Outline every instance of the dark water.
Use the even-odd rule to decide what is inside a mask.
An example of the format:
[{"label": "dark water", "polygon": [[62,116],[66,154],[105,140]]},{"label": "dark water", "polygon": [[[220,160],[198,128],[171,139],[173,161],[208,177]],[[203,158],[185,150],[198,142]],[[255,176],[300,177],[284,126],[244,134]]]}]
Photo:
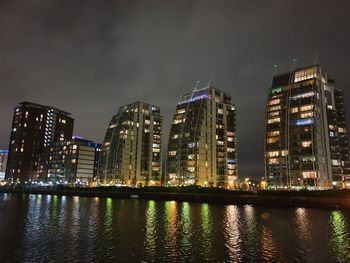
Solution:
[{"label": "dark water", "polygon": [[295,208],[291,209],[278,209],[248,206],[220,205],[167,201],[169,202],[95,198],[34,195],[0,194],[0,262],[172,262],[350,262],[350,212],[343,211]]}]

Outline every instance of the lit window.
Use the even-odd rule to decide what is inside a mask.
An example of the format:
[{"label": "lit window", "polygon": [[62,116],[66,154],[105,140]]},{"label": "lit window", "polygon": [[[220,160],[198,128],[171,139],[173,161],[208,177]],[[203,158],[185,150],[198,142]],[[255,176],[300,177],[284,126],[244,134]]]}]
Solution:
[{"label": "lit window", "polygon": [[312,141],[302,141],[302,147],[310,147],[312,143]]},{"label": "lit window", "polygon": [[268,145],[269,144],[275,143],[279,141],[279,137],[271,137],[273,138],[268,138],[267,141]]},{"label": "lit window", "polygon": [[344,128],[338,127],[338,132],[343,133],[347,132],[346,131],[346,129]]},{"label": "lit window", "polygon": [[268,163],[271,164],[278,164],[278,159],[276,158],[270,158],[269,160],[268,158]]},{"label": "lit window", "polygon": [[175,151],[169,151],[169,155],[171,156],[175,156],[177,152]]},{"label": "lit window", "polygon": [[280,112],[278,111],[273,111],[275,112],[270,112],[269,115],[269,117],[279,116],[280,114]]},{"label": "lit window", "polygon": [[173,122],[173,124],[178,124],[183,122],[183,120],[181,119],[177,120],[176,118]]},{"label": "lit window", "polygon": [[282,150],[281,152],[281,156],[287,156],[288,154],[288,150]]},{"label": "lit window", "polygon": [[300,107],[300,111],[304,111],[311,110],[313,109],[313,105],[308,105]]},{"label": "lit window", "polygon": [[270,157],[275,157],[279,156],[279,151],[269,151],[271,152],[267,152],[267,156]]},{"label": "lit window", "polygon": [[279,122],[280,122],[280,118],[279,117],[277,118],[268,119],[268,124]]},{"label": "lit window", "polygon": [[270,107],[269,106],[268,111],[272,111],[281,110],[281,105],[277,106]]},{"label": "lit window", "polygon": [[298,107],[293,107],[295,108],[291,108],[291,113],[297,113],[298,111]]},{"label": "lit window", "polygon": [[316,178],[316,172],[314,171],[304,171],[306,172],[302,172],[303,179],[304,178]]},{"label": "lit window", "polygon": [[301,113],[300,116],[302,118],[306,118],[313,117],[313,112],[307,112],[305,113]]},{"label": "lit window", "polygon": [[269,101],[269,105],[275,105],[280,103],[280,99],[276,99]]},{"label": "lit window", "polygon": [[272,136],[276,136],[280,135],[280,131],[278,130],[274,131],[267,132],[267,134],[269,137]]}]

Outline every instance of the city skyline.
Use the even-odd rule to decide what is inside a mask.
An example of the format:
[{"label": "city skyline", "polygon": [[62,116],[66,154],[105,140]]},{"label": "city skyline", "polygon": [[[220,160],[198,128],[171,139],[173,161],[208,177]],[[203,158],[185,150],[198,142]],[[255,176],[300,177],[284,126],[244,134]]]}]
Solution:
[{"label": "city skyline", "polygon": [[[349,58],[347,26],[350,18],[346,17],[349,3],[339,0],[337,7],[324,1],[294,2],[281,6],[273,2],[253,5],[248,3],[235,4],[224,0],[220,6],[209,2],[182,2],[154,5],[150,8],[144,3],[136,6],[133,2],[116,6],[100,5],[98,9],[90,2],[68,5],[64,7],[60,4],[37,6],[28,2],[24,13],[17,2],[0,4],[0,21],[5,21],[0,28],[3,37],[0,43],[1,50],[0,71],[2,82],[1,87],[8,92],[1,100],[0,148],[7,149],[13,108],[18,102],[26,100],[63,109],[73,113],[76,120],[75,134],[101,143],[110,118],[120,106],[138,99],[159,106],[164,117],[163,147],[165,147],[175,106],[181,94],[191,91],[197,79],[206,84],[213,74],[212,85],[228,92],[237,107],[237,120],[239,168],[239,176],[261,178],[264,172],[263,141],[264,114],[265,102],[272,75],[289,71],[294,57],[299,59],[295,66],[311,65],[316,61],[336,78],[337,87],[342,88],[345,94],[345,103],[349,102],[347,71],[346,65]],[[247,21],[247,16],[256,16],[256,20]],[[60,11],[66,22],[60,20]],[[318,12],[308,12],[317,8]],[[350,109],[346,107],[347,117]],[[80,19],[74,19],[78,13]],[[281,25],[275,21],[284,21]],[[103,10],[103,15],[97,10]],[[92,128],[91,121],[95,124]]]}]

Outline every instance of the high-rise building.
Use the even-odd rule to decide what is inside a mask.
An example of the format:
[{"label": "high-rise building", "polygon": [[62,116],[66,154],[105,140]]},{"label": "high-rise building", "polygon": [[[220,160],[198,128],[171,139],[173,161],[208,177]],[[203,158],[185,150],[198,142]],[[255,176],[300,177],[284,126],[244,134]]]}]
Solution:
[{"label": "high-rise building", "polygon": [[193,92],[183,95],[177,106],[173,119],[168,142],[167,163],[167,174],[166,183],[170,185],[193,185],[234,188],[237,177],[237,155],[236,132],[236,109],[235,105],[231,104],[231,95],[212,87],[207,87],[202,89],[195,89]]},{"label": "high-rise building", "polygon": [[6,171],[6,179],[11,179],[15,181],[45,180],[47,175],[48,147],[51,143],[71,139],[73,130],[74,119],[70,113],[66,112],[50,106],[45,106],[28,102],[23,102],[15,107],[9,146],[9,153]]},{"label": "high-rise building", "polygon": [[112,117],[103,142],[99,168],[99,178],[102,184],[138,185],[159,185],[161,181],[161,140],[162,118],[159,107],[140,102],[137,102],[121,107],[116,115]]},{"label": "high-rise building", "polygon": [[350,183],[350,169],[348,143],[344,106],[344,99],[342,90],[334,86],[334,79],[328,77],[327,73],[319,66],[311,66],[283,74],[274,76],[267,100],[266,115],[265,174],[265,178],[270,186],[274,188],[319,188],[344,187]]},{"label": "high-rise building", "polygon": [[101,149],[101,144],[86,140],[76,136],[73,136],[72,140],[61,141],[52,143],[50,147],[48,166],[48,180],[55,182],[79,183],[91,183],[96,177],[99,157]]},{"label": "high-rise building", "polygon": [[0,180],[3,180],[5,177],[6,168],[8,156],[8,150],[0,149]]}]

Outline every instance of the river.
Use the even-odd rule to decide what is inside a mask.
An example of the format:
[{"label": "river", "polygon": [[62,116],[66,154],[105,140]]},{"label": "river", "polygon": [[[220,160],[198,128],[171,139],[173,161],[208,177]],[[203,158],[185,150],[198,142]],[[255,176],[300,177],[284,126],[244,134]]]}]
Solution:
[{"label": "river", "polygon": [[298,208],[280,208],[226,205],[167,201],[56,196],[46,195],[0,194],[0,262],[180,262],[350,262],[350,211]]}]

